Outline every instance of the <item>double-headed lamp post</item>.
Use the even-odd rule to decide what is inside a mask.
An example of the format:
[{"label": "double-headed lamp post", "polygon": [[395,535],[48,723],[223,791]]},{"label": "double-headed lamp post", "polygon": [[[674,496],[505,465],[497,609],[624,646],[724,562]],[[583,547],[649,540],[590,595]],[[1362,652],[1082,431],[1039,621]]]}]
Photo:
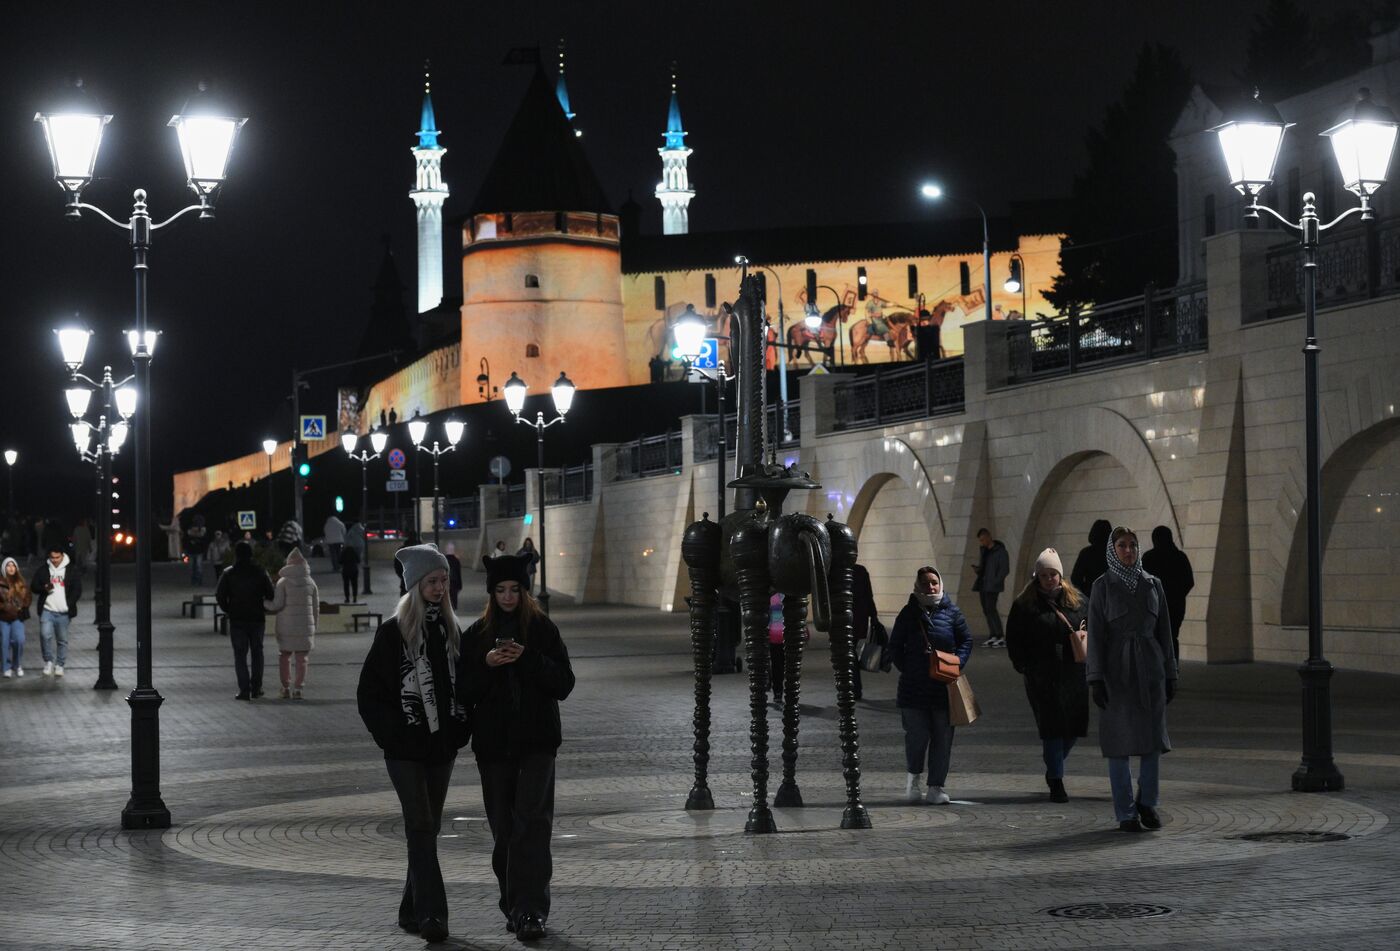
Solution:
[{"label": "double-headed lamp post", "polygon": [[[96,620],[99,636],[99,677],[93,689],[117,689],[113,674],[113,646],[114,626],[111,621],[111,526],[112,460],[128,436],[128,421],[136,412],[138,397],[130,376],[118,382],[113,380],[111,366],[104,366],[101,380],[95,380],[80,372],[92,331],[83,328],[67,327],[56,331],[63,359],[74,385],[64,392],[73,421],[70,425],[75,447],[81,458],[94,464],[96,471],[96,522],[94,526],[97,562]],[[102,395],[98,426],[93,427],[85,420],[94,390]],[[91,442],[94,429],[97,439]]]},{"label": "double-headed lamp post", "polygon": [[546,572],[547,558],[547,545],[545,521],[546,501],[544,473],[544,431],[552,425],[563,422],[572,405],[576,390],[575,386],[562,371],[550,389],[557,416],[546,422],[542,411],[537,411],[534,421],[522,416],[528,386],[513,370],[503,387],[505,401],[516,422],[530,426],[537,432],[537,487],[539,507],[539,559],[540,590],[537,599],[545,613],[549,613],[549,597]]},{"label": "double-headed lamp post", "polygon": [[430,448],[424,444],[429,422],[416,415],[408,424],[410,438],[417,450],[428,453],[433,461],[434,494],[433,501],[433,522],[434,544],[440,548],[439,458],[449,452],[454,451],[464,434],[465,423],[455,419],[445,420],[444,427],[448,443],[445,447],[435,440]]},{"label": "double-headed lamp post", "polygon": [[[717,455],[718,477],[718,496],[717,519],[722,521],[726,512],[726,494],[727,438],[724,399],[726,383],[734,379],[734,375],[728,373],[723,361],[717,359],[714,369],[699,368],[692,365],[700,355],[708,329],[702,318],[692,312],[687,312],[674,324],[673,331],[677,349],[685,363],[688,372],[695,373],[716,385],[717,401],[719,446]],[[821,327],[821,316],[818,312],[816,319],[816,329]],[[812,327],[809,313],[806,326]]]},{"label": "double-headed lamp post", "polygon": [[363,594],[372,595],[370,563],[370,550],[368,528],[368,514],[369,510],[367,468],[369,462],[380,457],[387,446],[388,433],[376,430],[369,435],[371,449],[361,449],[357,454],[355,450],[359,442],[359,435],[350,431],[341,434],[342,447],[350,458],[360,463],[362,467],[362,502],[360,514],[364,540],[363,575]]},{"label": "double-headed lamp post", "polygon": [[1315,332],[1317,252],[1320,234],[1356,213],[1364,220],[1372,219],[1371,196],[1385,183],[1397,134],[1396,115],[1371,100],[1369,90],[1361,89],[1357,104],[1343,121],[1320,134],[1329,139],[1346,189],[1357,196],[1359,203],[1325,224],[1317,217],[1314,193],[1304,193],[1301,216],[1296,223],[1258,201],[1261,191],[1271,183],[1285,131],[1289,126],[1272,106],[1260,101],[1257,95],[1216,129],[1233,187],[1249,200],[1245,217],[1256,218],[1264,211],[1300,235],[1305,282],[1305,336],[1304,355],[1307,500],[1306,505],[1307,534],[1308,658],[1299,670],[1303,686],[1303,751],[1301,763],[1291,778],[1294,791],[1332,791],[1344,789],[1344,779],[1334,763],[1332,749],[1330,684],[1333,668],[1323,656],[1321,573],[1322,566],[1318,359],[1320,351]]},{"label": "double-headed lamp post", "polygon": [[66,195],[65,215],[76,220],[86,209],[129,234],[134,257],[135,329],[130,332],[134,355],[136,390],[142,409],[134,428],[135,475],[137,685],[127,699],[132,711],[132,791],[121,818],[123,829],[168,828],[172,820],[159,789],[159,708],[163,699],[152,683],[150,442],[151,433],[150,365],[154,335],[147,327],[148,254],[153,233],[196,210],[202,218],[213,218],[214,201],[226,174],[227,165],[238,131],[246,121],[215,105],[205,85],[168,124],[176,129],[189,187],[199,199],[162,222],[152,223],[143,189],[135,190],[130,218],[124,223],[80,199],[83,189],[92,181],[103,130],[113,116],[103,113],[85,93],[79,79],[68,91],[67,98],[53,109],[34,116],[43,129],[51,155],[54,177]]}]

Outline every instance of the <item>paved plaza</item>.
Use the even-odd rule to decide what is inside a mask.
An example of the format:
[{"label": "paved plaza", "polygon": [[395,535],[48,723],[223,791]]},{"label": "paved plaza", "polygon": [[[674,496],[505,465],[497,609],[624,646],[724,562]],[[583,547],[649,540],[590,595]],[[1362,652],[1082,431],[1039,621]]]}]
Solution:
[{"label": "paved plaza", "polygon": [[[1293,794],[1287,788],[1300,748],[1298,679],[1291,667],[1187,664],[1170,717],[1175,751],[1163,760],[1163,831],[1129,838],[1115,830],[1103,765],[1092,738],[1070,758],[1069,805],[1048,803],[1030,711],[1004,651],[977,649],[968,669],[986,715],[956,738],[948,807],[906,804],[894,675],[868,675],[859,714],[864,795],[874,828],[840,831],[841,784],[832,681],[823,636],[814,636],[805,664],[800,780],[807,808],[776,810],[779,835],[743,836],[748,787],[747,675],[716,677],[711,782],[718,808],[709,814],[682,810],[691,775],[692,680],[686,617],[642,609],[555,606],[579,681],[563,710],[566,741],[559,758],[551,935],[539,946],[564,949],[1051,948],[1394,948],[1400,921],[1400,861],[1392,819],[1400,815],[1400,678],[1342,672],[1334,679],[1335,739],[1348,790],[1332,795]],[[43,678],[36,623],[31,622],[24,680],[0,683],[0,949],[414,949],[424,943],[394,926],[405,862],[401,819],[380,758],[355,712],[354,687],[369,634],[318,636],[304,702],[275,700],[275,645],[270,634],[269,699],[238,704],[228,644],[205,620],[181,619],[178,604],[188,593],[178,566],[156,566],[156,684],[161,693],[162,791],[175,823],[166,831],[122,833],[118,819],[130,788],[128,693],[135,677],[130,567],[117,568],[117,692],[97,692],[92,603],[83,603],[64,680]],[[459,758],[440,842],[455,948],[517,948],[497,909],[475,763],[467,753]],[[462,613],[480,607],[479,583],[469,575]],[[320,574],[323,596],[340,591],[337,577]],[[397,590],[381,562],[375,590]],[[1347,836],[1296,835],[1255,841],[1245,835],[1284,832]],[[382,592],[371,600],[386,612],[395,598]]]}]

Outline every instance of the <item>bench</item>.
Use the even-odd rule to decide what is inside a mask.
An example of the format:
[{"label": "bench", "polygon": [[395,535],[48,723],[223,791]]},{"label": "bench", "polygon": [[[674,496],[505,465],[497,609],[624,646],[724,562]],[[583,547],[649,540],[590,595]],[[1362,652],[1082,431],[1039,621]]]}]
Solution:
[{"label": "bench", "polygon": [[181,602],[181,616],[193,619],[200,616],[199,611],[204,608],[214,607],[216,618],[219,612],[214,595],[201,594]]},{"label": "bench", "polygon": [[382,624],[383,618],[382,613],[365,611],[358,613],[352,614],[352,632],[358,632],[361,630],[360,623],[362,619],[366,622],[366,630],[371,631],[375,631]]}]

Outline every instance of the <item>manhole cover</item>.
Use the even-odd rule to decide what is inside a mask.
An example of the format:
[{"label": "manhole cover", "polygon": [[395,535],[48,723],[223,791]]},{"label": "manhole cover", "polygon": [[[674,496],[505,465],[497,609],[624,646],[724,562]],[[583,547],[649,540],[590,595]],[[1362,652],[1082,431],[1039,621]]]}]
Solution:
[{"label": "manhole cover", "polygon": [[1345,841],[1352,837],[1345,833],[1297,830],[1299,831],[1284,831],[1249,833],[1239,836],[1240,839],[1257,842],[1286,843],[1312,843]]},{"label": "manhole cover", "polygon": [[1051,916],[1069,919],[1129,919],[1163,917],[1172,913],[1173,909],[1163,905],[1155,904],[1123,902],[1104,902],[1100,903],[1083,903],[1054,907],[1045,912]]}]

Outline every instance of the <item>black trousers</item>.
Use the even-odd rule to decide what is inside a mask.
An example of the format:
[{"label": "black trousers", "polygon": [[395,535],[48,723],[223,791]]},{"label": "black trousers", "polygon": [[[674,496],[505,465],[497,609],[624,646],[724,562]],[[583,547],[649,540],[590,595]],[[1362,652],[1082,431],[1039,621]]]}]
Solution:
[{"label": "black trousers", "polygon": [[478,763],[487,818],[494,840],[492,866],[500,887],[500,909],[512,921],[526,915],[536,915],[544,921],[549,913],[552,870],[551,840],[555,784],[555,758],[553,752],[527,755],[518,759]]},{"label": "black trousers", "polygon": [[455,760],[440,762],[386,759],[386,767],[401,804],[407,842],[408,872],[398,915],[399,922],[412,922],[422,926],[432,917],[447,924],[448,906],[436,846],[446,794]]},{"label": "black trousers", "polygon": [[346,602],[358,601],[358,593],[359,577],[357,572],[351,573],[343,573],[342,575],[345,598]]},{"label": "black trousers", "polygon": [[[261,691],[263,678],[263,643],[265,628],[264,621],[234,621],[230,619],[229,628],[239,693],[256,693]],[[251,674],[248,665],[248,654],[251,654]]]},{"label": "black trousers", "polygon": [[987,623],[989,634],[989,638],[1000,639],[1004,637],[1003,624],[997,608],[997,602],[1000,592],[984,592],[979,592],[981,605]]}]

